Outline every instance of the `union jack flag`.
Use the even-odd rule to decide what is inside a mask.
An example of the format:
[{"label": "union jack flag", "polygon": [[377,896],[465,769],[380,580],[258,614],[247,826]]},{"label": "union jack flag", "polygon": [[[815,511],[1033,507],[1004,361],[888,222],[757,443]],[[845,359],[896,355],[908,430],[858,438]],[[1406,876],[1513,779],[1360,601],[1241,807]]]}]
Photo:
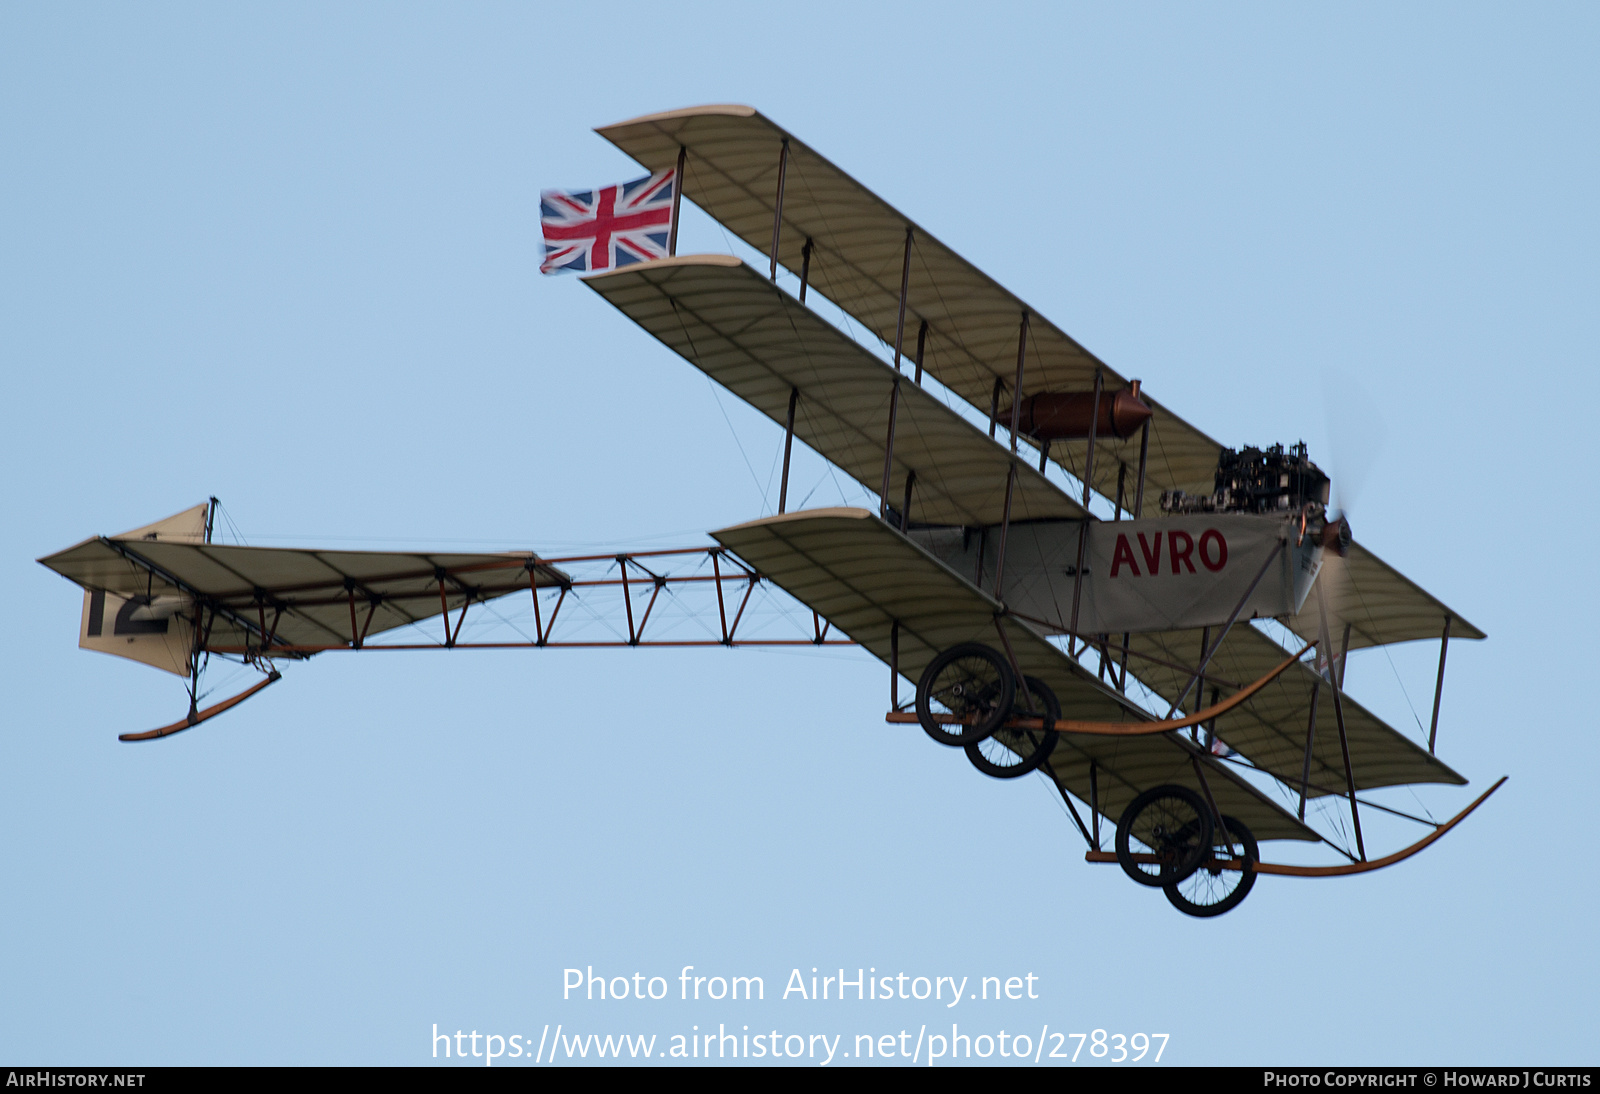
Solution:
[{"label": "union jack flag", "polygon": [[642,178],[592,191],[574,192],[551,190],[541,191],[541,218],[546,248],[540,272],[548,274],[564,270],[592,272],[667,256],[673,209],[675,170],[671,169]]}]

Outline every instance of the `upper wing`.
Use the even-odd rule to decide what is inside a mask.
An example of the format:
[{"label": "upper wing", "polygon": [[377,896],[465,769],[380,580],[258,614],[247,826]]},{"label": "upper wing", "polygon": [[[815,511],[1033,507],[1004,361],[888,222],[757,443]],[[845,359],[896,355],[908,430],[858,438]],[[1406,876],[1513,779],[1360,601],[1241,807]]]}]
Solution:
[{"label": "upper wing", "polygon": [[[905,331],[908,356],[922,322],[927,324],[925,369],[971,404],[987,412],[997,380],[1005,387],[1000,407],[1010,406],[1022,316],[1029,315],[1028,352],[1021,393],[1092,391],[1097,368],[1109,392],[1129,383],[1043,316],[832,163],[749,106],[706,106],[646,116],[599,128],[597,132],[654,171],[675,165],[680,146],[687,150],[683,194],[762,253],[771,254],[780,151],[787,144],[782,226],[777,246],[778,261],[793,271],[802,268],[802,249],[811,242],[810,275],[815,287],[888,344],[895,339],[907,229],[913,230]],[[1147,478],[1151,488],[1210,493],[1221,445],[1144,394],[1140,397],[1153,408]],[[1099,439],[1093,487],[1108,497],[1115,488],[1119,464],[1137,464],[1139,440]],[[1054,458],[1081,476],[1081,445],[1059,445]]]}]

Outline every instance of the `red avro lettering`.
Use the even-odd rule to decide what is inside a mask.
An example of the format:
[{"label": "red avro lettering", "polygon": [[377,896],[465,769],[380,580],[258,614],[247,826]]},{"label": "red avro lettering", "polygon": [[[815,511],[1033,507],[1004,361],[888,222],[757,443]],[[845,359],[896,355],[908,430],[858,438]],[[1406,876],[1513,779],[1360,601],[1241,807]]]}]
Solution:
[{"label": "red avro lettering", "polygon": [[1125,534],[1118,533],[1117,537],[1109,576],[1115,578],[1124,563],[1131,569],[1133,576],[1141,576],[1131,547]]},{"label": "red avro lettering", "polygon": [[1171,573],[1180,574],[1179,564],[1186,566],[1189,573],[1196,572],[1191,558],[1194,548],[1193,538],[1187,533],[1174,530],[1168,532],[1168,551],[1170,559]]},{"label": "red avro lettering", "polygon": [[1145,561],[1147,571],[1152,577],[1159,572],[1162,538],[1160,531],[1154,533],[1154,550],[1146,541],[1145,534],[1140,531],[1137,535]]},{"label": "red avro lettering", "polygon": [[[1222,534],[1216,529],[1208,529],[1201,535],[1198,546],[1201,562],[1209,571],[1218,572],[1227,564],[1228,552],[1226,541]],[[1211,555],[1208,545],[1214,545],[1216,557],[1214,561]]]}]

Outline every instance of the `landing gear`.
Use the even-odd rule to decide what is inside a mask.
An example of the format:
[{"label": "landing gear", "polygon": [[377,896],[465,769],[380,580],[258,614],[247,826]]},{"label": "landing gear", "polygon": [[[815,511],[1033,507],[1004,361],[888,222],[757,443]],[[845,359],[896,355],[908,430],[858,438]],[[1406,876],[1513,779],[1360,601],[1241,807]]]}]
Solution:
[{"label": "landing gear", "polygon": [[953,647],[936,656],[928,665],[917,685],[915,704],[919,724],[932,739],[948,746],[964,746],[981,741],[995,732],[1010,714],[1016,694],[1016,680],[1004,657],[992,648],[976,643],[967,643]]},{"label": "landing gear", "polygon": [[1243,901],[1254,884],[1259,853],[1256,841],[1249,829],[1234,817],[1222,816],[1222,826],[1216,829],[1209,851],[1198,868],[1184,880],[1162,887],[1167,899],[1183,913],[1196,917],[1213,917],[1226,913]]},{"label": "landing gear", "polygon": [[1118,823],[1115,836],[1115,850],[1118,863],[1131,879],[1143,885],[1162,888],[1175,885],[1192,875],[1206,858],[1212,845],[1213,824],[1209,810],[1199,795],[1181,786],[1168,784],[1146,791],[1135,798],[1126,809]]},{"label": "landing gear", "polygon": [[1005,779],[1020,777],[1038,768],[1052,753],[1059,737],[1053,726],[1060,717],[1060,705],[1052,690],[1038,678],[1023,677],[1022,687],[1017,687],[1011,713],[1016,718],[1041,719],[1044,724],[1042,729],[1023,729],[1001,728],[983,740],[967,744],[965,749],[968,759],[979,770],[993,777]]}]

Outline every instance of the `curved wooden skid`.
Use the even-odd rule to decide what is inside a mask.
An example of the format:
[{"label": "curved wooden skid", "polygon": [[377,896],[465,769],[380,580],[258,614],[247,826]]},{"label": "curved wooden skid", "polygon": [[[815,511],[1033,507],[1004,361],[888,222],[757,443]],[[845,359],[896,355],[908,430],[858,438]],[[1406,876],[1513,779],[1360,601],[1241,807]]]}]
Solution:
[{"label": "curved wooden skid", "polygon": [[[1287,659],[1261,678],[1214,705],[1183,718],[1137,723],[1093,722],[1057,719],[1051,725],[1058,732],[1105,736],[1144,736],[1184,729],[1210,721],[1245,702],[1296,663],[1314,643]],[[1005,722],[1005,728],[1026,729],[1045,729],[1042,718],[1014,719]],[[917,715],[906,712],[891,712],[885,720],[892,723],[917,722]],[[961,721],[960,717],[935,715],[935,721],[955,723]]]},{"label": "curved wooden skid", "polygon": [[[1313,644],[1309,644],[1285,660],[1264,676],[1210,707],[1183,718],[1167,719],[1146,723],[1114,723],[1078,721],[1063,719],[1053,722],[1056,732],[1111,736],[1139,736],[1184,729],[1205,723],[1224,714],[1245,702],[1299,661]],[[1043,728],[1043,722],[1038,719],[1030,719],[1022,728]]]},{"label": "curved wooden skid", "polygon": [[1343,876],[1368,872],[1398,863],[1420,852],[1447,833],[1503,785],[1508,777],[1502,776],[1485,792],[1453,818],[1410,846],[1385,857],[1369,861],[1322,867],[1297,866],[1263,863],[1257,865],[1257,872],[1299,877],[1318,877]]},{"label": "curved wooden skid", "polygon": [[118,740],[127,742],[151,740],[171,735],[200,724],[232,708],[281,678],[281,674],[275,670],[265,678],[244,691],[203,710],[189,713],[185,718],[165,726],[145,732],[120,734]]},{"label": "curved wooden skid", "polygon": [[[1485,801],[1508,780],[1503,776],[1486,791],[1454,817],[1414,844],[1387,856],[1369,861],[1319,867],[1266,863],[1256,863],[1256,873],[1298,877],[1324,877],[1345,876],[1369,872],[1398,863],[1415,855],[1439,839],[1464,819]],[[1115,863],[1117,858],[1114,852],[1092,851],[1086,853],[1086,862]],[[1241,869],[1239,859],[1219,864],[1222,869]],[[1135,854],[1135,861],[1158,861],[1156,856]]]}]

